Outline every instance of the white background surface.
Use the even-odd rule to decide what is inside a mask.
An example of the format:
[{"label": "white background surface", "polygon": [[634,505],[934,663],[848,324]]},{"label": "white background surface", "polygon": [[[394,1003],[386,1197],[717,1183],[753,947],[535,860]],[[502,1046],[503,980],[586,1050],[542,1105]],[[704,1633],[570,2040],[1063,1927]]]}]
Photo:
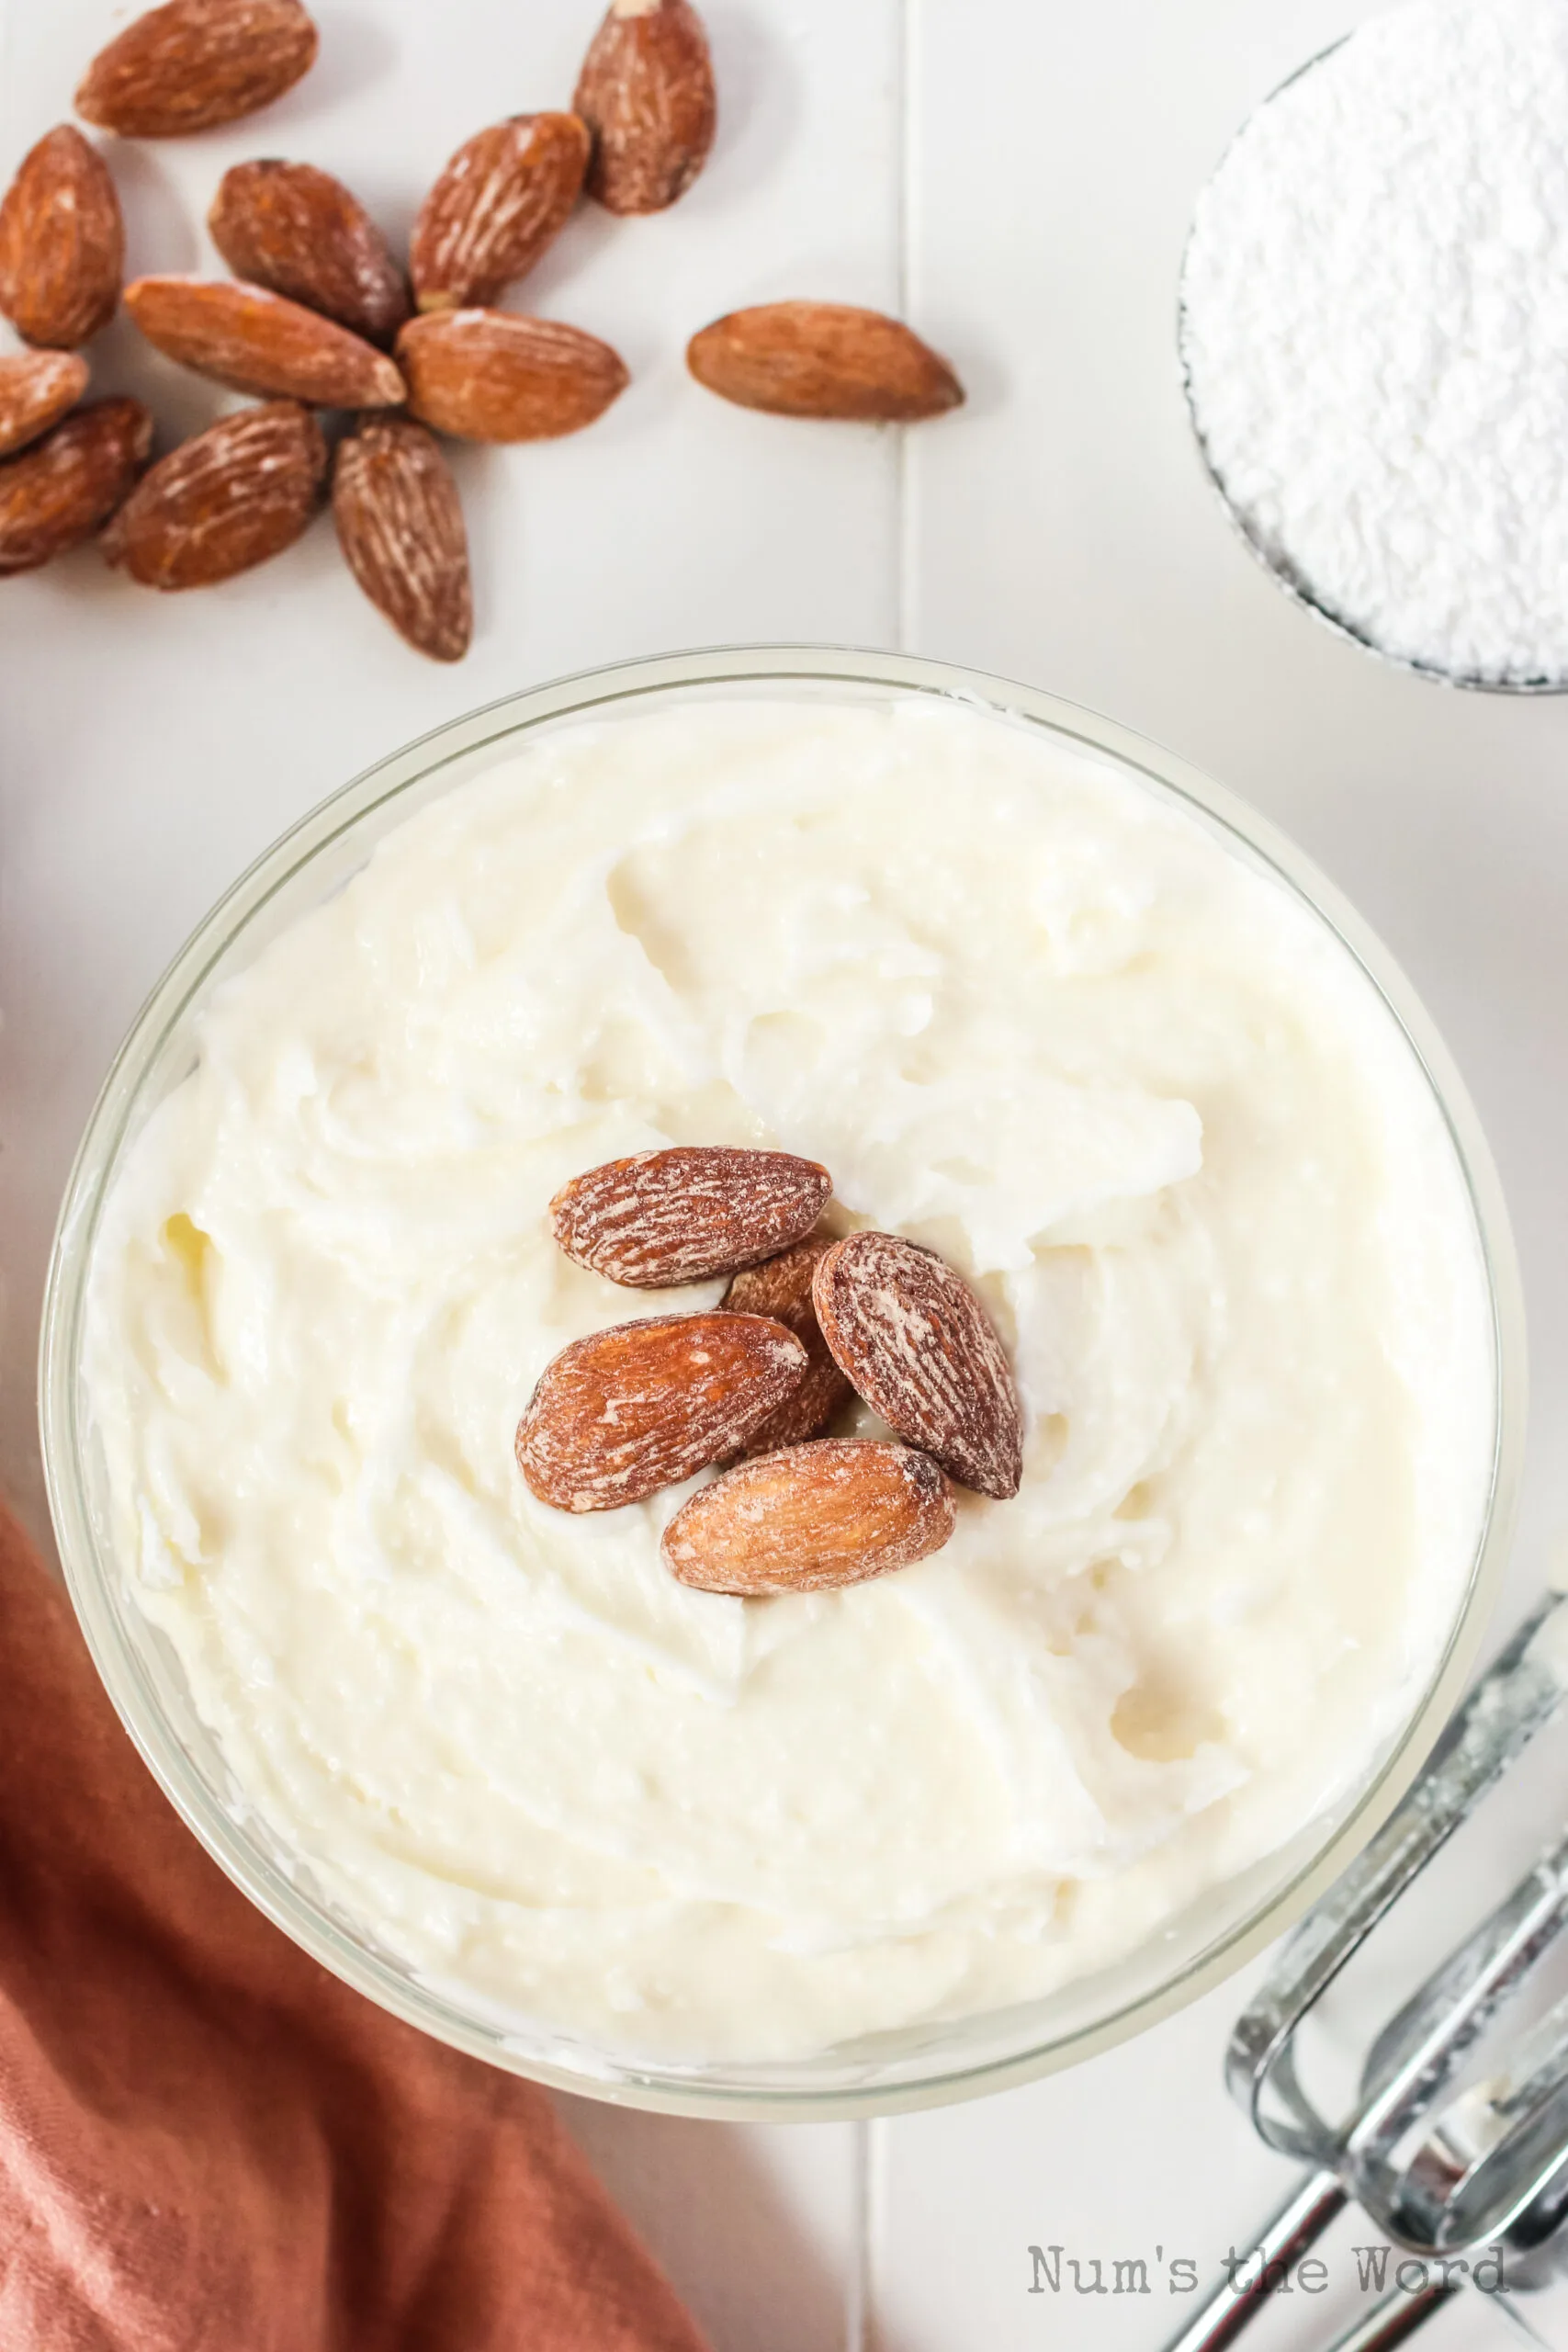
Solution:
[{"label": "white background surface", "polygon": [[[572,319],[618,345],[635,380],[605,421],[571,442],[459,457],[476,560],[479,640],[455,672],[421,662],[357,595],[324,525],[277,562],[214,593],[162,600],[106,573],[92,550],[0,588],[0,1476],[39,1521],[31,1374],[44,1253],[69,1156],[108,1057],[155,974],[222,885],[288,820],[375,757],[469,705],[604,659],[712,641],[785,637],[903,645],[1029,679],[1143,728],[1255,800],[1313,853],[1384,933],[1447,1032],[1492,1136],[1517,1222],[1532,1321],[1535,1430],[1514,1600],[1537,1580],[1565,1514],[1568,1267],[1560,1216],[1568,1159],[1567,706],[1452,695],[1382,668],[1292,610],[1231,537],[1198,473],[1171,350],[1176,270],[1192,196],[1249,104],[1368,9],[1335,0],[712,0],[722,129],[706,175],[671,214],[627,224],[585,210],[526,286],[527,307]],[[1207,2269],[1285,2186],[1217,2086],[1235,1985],[1132,2047],[1046,2085],[946,2113],[866,2127],[717,2128],[570,2104],[573,2126],[725,2352],[1154,2346],[1185,2307],[1167,2300],[1031,2298],[1028,2245],[1057,2241],[1083,2257],[1192,2253]],[[213,266],[200,221],[222,168],[256,153],[304,158],[342,174],[397,232],[456,141],[499,114],[567,103],[596,0],[320,0],[321,63],[261,121],[178,144],[116,149],[134,271]],[[966,410],[906,435],[771,420],[724,407],[684,378],[684,337],[722,309],[792,293],[902,307],[967,381]],[[130,12],[101,0],[0,0],[0,172],[66,110],[82,63]],[[93,353],[97,387],[147,390],[170,437],[226,403],[115,328]],[[1497,2324],[1470,2308],[1423,2343],[1492,2342]],[[1292,2340],[1324,2341],[1319,2313]]]}]

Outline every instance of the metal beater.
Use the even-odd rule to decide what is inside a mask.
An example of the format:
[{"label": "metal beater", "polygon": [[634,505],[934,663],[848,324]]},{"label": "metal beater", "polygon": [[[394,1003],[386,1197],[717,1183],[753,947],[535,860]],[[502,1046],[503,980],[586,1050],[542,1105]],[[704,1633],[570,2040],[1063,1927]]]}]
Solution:
[{"label": "metal beater", "polygon": [[1568,1923],[1568,1835],[1556,1839],[1498,1905],[1452,1949],[1370,2042],[1349,2110],[1332,2120],[1303,2088],[1298,2043],[1303,2023],[1370,1936],[1553,1717],[1568,1694],[1568,1600],[1551,1594],[1529,1614],[1458,1711],[1419,1781],[1356,1862],[1303,1923],[1233,2034],[1225,2064],[1228,2086],[1267,2143],[1305,2167],[1295,2191],[1260,2233],[1233,2277],[1168,2346],[1167,2352],[1221,2352],[1268,2307],[1270,2294],[1343,2211],[1358,2205],[1404,2257],[1426,2265],[1426,2283],[1387,2294],[1332,2352],[1381,2352],[1407,2339],[1466,2284],[1480,2249],[1503,2248],[1508,2291],[1493,2301],[1535,2344],[1568,2348],[1568,1996],[1524,2028],[1514,2005]]}]

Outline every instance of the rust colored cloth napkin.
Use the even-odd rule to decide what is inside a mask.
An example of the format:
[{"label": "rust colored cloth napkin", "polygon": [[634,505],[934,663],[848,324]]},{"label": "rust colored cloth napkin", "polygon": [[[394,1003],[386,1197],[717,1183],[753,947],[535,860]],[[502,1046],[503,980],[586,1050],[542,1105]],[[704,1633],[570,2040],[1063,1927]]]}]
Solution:
[{"label": "rust colored cloth napkin", "polygon": [[221,1876],[142,1768],[97,1682],[65,1597],[0,1509],[0,2345],[6,2352],[703,2352],[700,2336],[566,2138],[545,2093],[427,2040],[342,1985],[283,1937]]}]

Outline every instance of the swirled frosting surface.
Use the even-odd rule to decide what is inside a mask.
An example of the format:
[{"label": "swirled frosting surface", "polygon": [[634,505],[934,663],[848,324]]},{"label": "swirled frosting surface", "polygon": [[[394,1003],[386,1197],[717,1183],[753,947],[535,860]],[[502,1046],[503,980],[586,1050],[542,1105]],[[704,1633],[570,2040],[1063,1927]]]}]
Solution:
[{"label": "swirled frosting surface", "polygon": [[[726,701],[547,733],[400,824],[345,888],[265,946],[204,1013],[198,1064],[139,1136],[112,1195],[92,1267],[87,1365],[120,1550],[139,1605],[167,1634],[243,1796],[333,1902],[416,1970],[604,2052],[672,2062],[787,2059],[872,2031],[1026,2000],[1122,1956],[1205,1891],[1269,1853],[1355,1783],[1407,1713],[1455,1615],[1483,1504],[1493,1427],[1486,1292],[1472,1212],[1447,1131],[1406,1044],[1352,958],[1280,883],[1204,822],[1107,763],[958,707]],[[828,1163],[840,1224],[869,1222],[935,1245],[978,1287],[1010,1350],[1027,1415],[1026,1476],[1016,1501],[961,1495],[954,1540],[924,1563],[842,1593],[750,1602],[685,1590],[660,1566],[658,1534],[690,1485],[619,1512],[567,1517],[534,1500],[513,1464],[513,1426],[544,1363],[578,1334],[722,1292],[626,1293],[567,1261],[550,1241],[546,1204],[574,1172],[665,1141],[773,1144]]]}]

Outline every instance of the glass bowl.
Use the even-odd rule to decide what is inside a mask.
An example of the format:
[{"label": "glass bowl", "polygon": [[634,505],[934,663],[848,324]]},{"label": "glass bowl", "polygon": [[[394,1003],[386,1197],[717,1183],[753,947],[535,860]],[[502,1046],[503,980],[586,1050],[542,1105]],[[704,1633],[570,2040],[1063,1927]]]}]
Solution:
[{"label": "glass bowl", "polygon": [[[1393,651],[1333,605],[1321,599],[1304,576],[1294,571],[1284,553],[1273,550],[1236,503],[1212,453],[1190,361],[1187,288],[1197,224],[1190,229],[1179,274],[1177,311],[1177,355],[1191,432],[1207,482],[1232,530],[1251,556],[1290,601],[1335,635],[1393,668],[1434,683],[1471,692],[1516,695],[1558,695],[1568,692],[1568,678],[1549,673],[1527,678],[1499,678],[1450,670],[1418,657]],[[1217,177],[1236,142],[1252,123],[1297,83],[1324,67],[1356,38],[1354,30],[1340,36],[1303,62],[1248,112],[1209,179]]]},{"label": "glass bowl", "polygon": [[[49,1493],[67,1580],[99,1674],[141,1755],[180,1814],[227,1873],[272,1920],[333,1973],[402,2018],[482,2059],[558,2086],[637,2106],[694,2115],[811,2119],[918,2108],[1005,2086],[1082,2059],[1148,2026],[1209,1988],[1292,1923],[1370,1837],[1416,1774],[1466,1680],[1504,1563],[1517,1487],[1524,1410],[1523,1317],[1512,1245],[1495,1174],[1471,1104],[1428,1019],[1393,960],[1328,883],[1259,817],[1195,771],[1127,730],[1036,690],[924,660],[833,648],[729,649],[634,662],[535,688],[447,725],[375,766],[304,819],[244,874],[208,916],[152,994],[107,1077],[69,1181],[52,1256],[43,1325],[39,1404]],[[1397,1735],[1340,1805],[1254,1869],[1213,1890],[1119,1964],[1018,2008],[889,2032],[788,2064],[699,2068],[635,2067],[486,2007],[479,1996],[424,1979],[318,1894],[305,1867],[245,1805],[195,1706],[171,1646],[140,1612],[111,1549],[102,1463],[85,1408],[81,1357],[87,1276],[102,1208],[131,1139],[196,1061],[195,1025],[214,988],[361,866],[382,836],[424,804],[488,765],[518,738],[615,709],[737,696],[874,702],[946,696],[1110,762],[1188,808],[1235,851],[1284,882],[1336,933],[1383,997],[1435,1096],[1468,1184],[1490,1289],[1493,1418],[1490,1487],[1464,1593],[1441,1656]]]}]

